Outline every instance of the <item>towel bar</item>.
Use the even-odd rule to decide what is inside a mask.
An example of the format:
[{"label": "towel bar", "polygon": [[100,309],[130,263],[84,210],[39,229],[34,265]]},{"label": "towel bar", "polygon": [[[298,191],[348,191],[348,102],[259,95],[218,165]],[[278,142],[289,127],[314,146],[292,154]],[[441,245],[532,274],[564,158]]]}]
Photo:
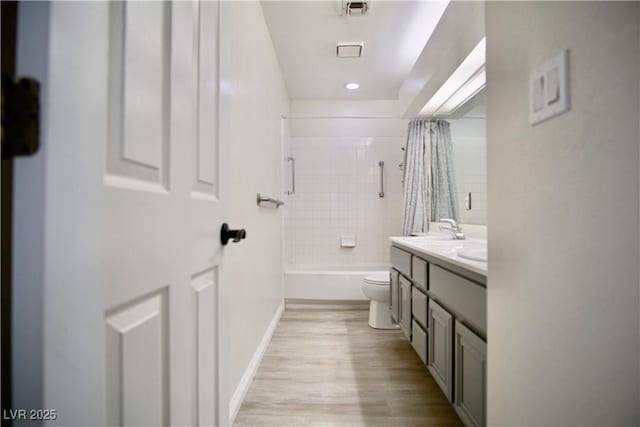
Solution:
[{"label": "towel bar", "polygon": [[263,203],[269,203],[273,204],[277,208],[282,205],[284,205],[283,201],[266,196],[262,196],[259,192],[257,195],[257,205],[261,207]]}]

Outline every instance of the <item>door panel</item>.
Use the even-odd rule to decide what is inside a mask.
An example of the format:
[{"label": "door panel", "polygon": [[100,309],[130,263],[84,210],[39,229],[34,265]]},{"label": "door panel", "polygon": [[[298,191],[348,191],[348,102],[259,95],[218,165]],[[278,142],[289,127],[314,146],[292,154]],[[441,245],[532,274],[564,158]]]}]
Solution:
[{"label": "door panel", "polygon": [[218,397],[217,362],[217,328],[216,307],[218,302],[217,283],[217,270],[209,270],[194,277],[192,281],[192,285],[194,292],[194,307],[196,336],[195,345],[195,351],[196,359],[194,377],[194,381],[196,385],[196,425],[201,426],[216,424],[217,416],[217,407],[215,403]]},{"label": "door panel", "polygon": [[[123,31],[118,38],[122,40],[124,55],[122,91],[123,95],[123,159],[132,162],[159,169],[161,161],[162,143],[166,136],[163,121],[168,104],[166,82],[168,71],[168,63],[165,59],[169,52],[165,48],[165,40],[169,30],[165,16],[169,17],[170,9],[168,3],[156,2],[148,4],[133,2],[115,3],[110,7],[125,9]],[[115,49],[112,44],[109,49]]]},{"label": "door panel", "polygon": [[168,347],[166,301],[166,292],[161,292],[114,311],[107,316],[107,343],[106,347],[107,373],[107,422],[112,425],[141,425],[149,423],[156,425],[168,425],[169,394],[167,373]]},{"label": "door panel", "polygon": [[169,102],[170,52],[167,48],[171,35],[171,4],[164,2],[111,2],[110,7],[109,30],[109,124],[107,182],[127,188],[136,187],[136,183],[121,178],[129,178],[157,183],[168,189],[168,173],[170,107]]},{"label": "door panel", "polygon": [[218,39],[218,27],[210,24],[219,22],[219,4],[215,2],[201,2],[199,6],[199,18],[197,47],[198,71],[197,123],[196,168],[194,191],[206,195],[217,197],[218,149],[218,107],[219,103],[218,90],[218,56],[219,52]]},{"label": "door panel", "polygon": [[[224,391],[224,332],[225,322],[221,314],[225,292],[221,279],[224,268],[219,232],[225,214],[226,178],[223,162],[226,153],[220,92],[221,44],[222,9],[219,2],[53,2],[29,7],[42,7],[50,30],[40,42],[48,51],[47,66],[28,73],[41,77],[47,97],[43,127],[45,168],[33,169],[45,181],[44,246],[44,407],[57,409],[59,416],[54,425],[207,425],[228,423],[228,393]],[[36,24],[26,19],[18,24],[30,29]]]}]

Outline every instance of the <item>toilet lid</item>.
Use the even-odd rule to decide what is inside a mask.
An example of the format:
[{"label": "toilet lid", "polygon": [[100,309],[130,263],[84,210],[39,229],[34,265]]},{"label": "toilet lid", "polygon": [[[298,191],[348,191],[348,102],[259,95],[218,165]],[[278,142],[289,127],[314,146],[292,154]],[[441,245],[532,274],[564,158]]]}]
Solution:
[{"label": "toilet lid", "polygon": [[369,275],[365,277],[364,281],[370,284],[383,285],[388,285],[390,280],[388,272],[379,272],[381,273],[376,273]]}]

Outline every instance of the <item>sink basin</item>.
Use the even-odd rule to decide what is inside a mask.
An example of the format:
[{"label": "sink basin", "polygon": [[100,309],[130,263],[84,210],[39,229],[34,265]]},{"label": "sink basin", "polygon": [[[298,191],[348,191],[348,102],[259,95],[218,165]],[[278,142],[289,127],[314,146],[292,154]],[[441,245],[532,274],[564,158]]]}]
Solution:
[{"label": "sink basin", "polygon": [[476,261],[487,262],[488,258],[488,252],[487,248],[479,248],[467,247],[469,248],[464,248],[458,251],[458,256],[467,259]]}]

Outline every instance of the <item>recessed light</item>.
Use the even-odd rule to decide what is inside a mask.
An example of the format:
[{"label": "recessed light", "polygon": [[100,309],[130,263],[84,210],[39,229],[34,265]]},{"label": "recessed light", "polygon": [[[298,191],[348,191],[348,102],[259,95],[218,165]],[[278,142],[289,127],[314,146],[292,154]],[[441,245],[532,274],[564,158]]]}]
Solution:
[{"label": "recessed light", "polygon": [[349,90],[354,90],[359,88],[361,86],[357,83],[353,82],[350,82],[345,84],[345,88]]}]

